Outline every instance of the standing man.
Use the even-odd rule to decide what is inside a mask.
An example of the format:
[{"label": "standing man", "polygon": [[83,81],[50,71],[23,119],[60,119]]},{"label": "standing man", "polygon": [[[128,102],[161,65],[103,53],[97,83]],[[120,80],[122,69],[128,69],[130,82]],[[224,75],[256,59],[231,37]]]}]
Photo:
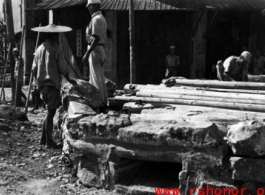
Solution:
[{"label": "standing man", "polygon": [[18,48],[14,48],[13,50],[13,54],[15,61],[15,68],[14,73],[15,81],[16,83],[18,79],[17,99],[17,105],[21,105],[22,104],[21,97],[26,101],[26,95],[22,92],[23,80],[23,70],[24,64],[23,57],[22,59],[19,55],[19,50]]},{"label": "standing man", "polygon": [[53,123],[53,118],[56,112],[56,110],[61,104],[61,97],[60,92],[62,79],[61,76],[62,74],[71,84],[76,85],[76,81],[69,78],[69,76],[66,62],[61,49],[56,42],[58,39],[58,32],[67,32],[72,30],[71,28],[63,26],[57,26],[53,24],[49,24],[48,26],[41,27],[37,27],[32,29],[33,31],[46,32],[42,34],[47,36],[47,39],[39,46],[35,52],[35,56],[33,62],[33,74],[37,74],[36,79],[37,89],[40,93],[43,100],[46,105],[47,110],[47,114],[45,119],[42,125],[42,134],[40,142],[41,145],[45,145],[49,148],[57,148],[57,146],[52,139]]},{"label": "standing man", "polygon": [[106,107],[107,101],[107,92],[106,88],[105,81],[103,66],[105,59],[104,40],[106,36],[107,27],[107,23],[100,10],[100,0],[88,0],[86,7],[90,13],[91,17],[91,21],[86,30],[86,39],[88,43],[87,50],[83,57],[82,61],[85,65],[89,61],[90,78],[89,82],[97,88],[98,88],[101,94],[101,100],[103,104],[102,107]]},{"label": "standing man", "polygon": [[165,78],[169,78],[173,76],[177,76],[177,69],[180,65],[180,61],[179,57],[176,53],[176,48],[173,44],[171,47],[170,45],[170,53],[171,54],[167,55],[166,60],[166,68],[167,68],[165,76],[167,77]]},{"label": "standing man", "polygon": [[254,71],[253,74],[256,75],[264,75],[265,63],[265,57],[260,55],[260,50],[258,49],[257,48],[256,52],[253,62],[254,67]]},{"label": "standing man", "polygon": [[222,64],[222,61],[218,61],[217,66],[217,77],[222,81],[248,81],[248,76],[247,78],[248,70],[248,64],[250,63],[251,59],[252,56],[250,52],[246,51],[243,51],[239,57],[235,56],[232,56],[228,57]]}]

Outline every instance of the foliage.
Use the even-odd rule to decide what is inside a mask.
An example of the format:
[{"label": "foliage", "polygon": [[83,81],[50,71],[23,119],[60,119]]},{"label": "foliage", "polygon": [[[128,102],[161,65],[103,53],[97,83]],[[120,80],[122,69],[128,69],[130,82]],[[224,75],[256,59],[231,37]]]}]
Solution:
[{"label": "foliage", "polygon": [[4,64],[5,45],[6,41],[6,26],[3,19],[0,18],[0,66],[3,66]]}]

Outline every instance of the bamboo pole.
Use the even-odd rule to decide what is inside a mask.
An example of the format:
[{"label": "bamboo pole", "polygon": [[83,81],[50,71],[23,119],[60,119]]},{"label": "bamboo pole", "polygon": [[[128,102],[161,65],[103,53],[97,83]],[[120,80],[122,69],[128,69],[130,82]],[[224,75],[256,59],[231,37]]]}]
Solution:
[{"label": "bamboo pole", "polygon": [[20,62],[19,60],[19,65],[17,75],[16,85],[15,92],[15,97],[14,108],[16,108],[18,99],[17,100],[18,96],[18,93],[19,79],[21,69],[22,57],[23,44],[25,27],[24,24],[22,30],[20,45],[19,58]]},{"label": "bamboo pole", "polygon": [[138,97],[145,97],[164,98],[175,99],[192,100],[211,101],[221,102],[225,102],[230,103],[228,102],[234,103],[253,104],[260,104],[265,105],[265,98],[264,100],[260,100],[242,99],[229,98],[216,97],[198,96],[194,95],[172,94],[153,92],[155,93],[150,92],[146,92],[140,91],[136,93],[137,98]]},{"label": "bamboo pole", "polygon": [[234,93],[229,93],[217,92],[207,91],[197,90],[193,90],[181,89],[181,88],[177,90],[165,89],[142,89],[140,90],[141,92],[156,93],[172,94],[179,95],[181,94],[184,95],[203,96],[208,97],[218,97],[230,99],[240,99],[259,100],[264,100],[265,98],[265,96],[260,94],[252,94]]},{"label": "bamboo pole", "polygon": [[201,106],[212,107],[216,108],[235,109],[245,111],[265,112],[265,108],[264,105],[254,104],[231,103],[222,102],[210,101],[190,100],[175,99],[163,98],[157,98],[141,97],[137,97],[117,96],[113,98],[113,99],[117,101],[129,102],[133,102],[140,101],[144,103],[162,103],[177,104],[184,105]]},{"label": "bamboo pole", "polygon": [[176,85],[194,86],[199,87],[219,88],[238,89],[244,89],[261,90],[265,90],[265,83],[247,82],[231,82],[225,81],[207,80],[198,80],[180,79],[175,79]]}]

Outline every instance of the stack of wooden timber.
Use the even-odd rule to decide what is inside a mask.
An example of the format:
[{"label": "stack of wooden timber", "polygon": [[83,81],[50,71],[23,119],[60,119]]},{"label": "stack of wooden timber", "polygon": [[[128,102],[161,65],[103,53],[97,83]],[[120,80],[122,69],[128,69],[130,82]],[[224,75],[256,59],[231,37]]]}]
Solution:
[{"label": "stack of wooden timber", "polygon": [[265,83],[243,82],[223,82],[212,80],[197,80],[179,79],[175,79],[175,83],[174,86],[168,87],[164,84],[158,85],[142,85],[126,84],[124,88],[125,94],[121,96],[117,96],[110,99],[110,103],[117,102],[125,103],[126,102],[155,103],[153,104],[173,104],[184,105],[201,106],[218,108],[231,109],[246,111],[265,112]]}]

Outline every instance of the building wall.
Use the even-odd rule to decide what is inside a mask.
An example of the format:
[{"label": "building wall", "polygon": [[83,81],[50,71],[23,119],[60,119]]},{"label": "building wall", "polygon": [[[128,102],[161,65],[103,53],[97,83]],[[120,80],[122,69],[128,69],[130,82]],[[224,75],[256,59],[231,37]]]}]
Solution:
[{"label": "building wall", "polygon": [[25,22],[24,21],[24,14],[23,14],[25,9],[24,5],[24,1],[26,0],[12,0],[13,14],[14,26],[14,30],[15,34],[21,32],[22,30],[22,28]]},{"label": "building wall", "polygon": [[[170,45],[176,45],[177,49],[177,53],[179,56],[181,65],[178,71],[178,76],[182,76],[188,78],[190,77],[190,41],[192,26],[192,17],[191,12],[183,11],[135,11],[135,53],[136,75],[136,82],[139,84],[160,84],[161,80],[165,78],[166,65],[165,62],[166,57],[170,52]],[[129,21],[128,12],[117,12],[117,79],[118,89],[123,89],[124,85],[130,82],[130,71],[129,34],[128,30],[129,26]]]},{"label": "building wall", "polygon": [[[12,4],[13,14],[14,28],[14,32],[17,33],[21,32],[22,28],[22,26],[24,23],[24,13],[25,5],[24,7],[25,0],[11,0]],[[0,0],[0,18],[4,18],[3,7],[4,0]]]}]

